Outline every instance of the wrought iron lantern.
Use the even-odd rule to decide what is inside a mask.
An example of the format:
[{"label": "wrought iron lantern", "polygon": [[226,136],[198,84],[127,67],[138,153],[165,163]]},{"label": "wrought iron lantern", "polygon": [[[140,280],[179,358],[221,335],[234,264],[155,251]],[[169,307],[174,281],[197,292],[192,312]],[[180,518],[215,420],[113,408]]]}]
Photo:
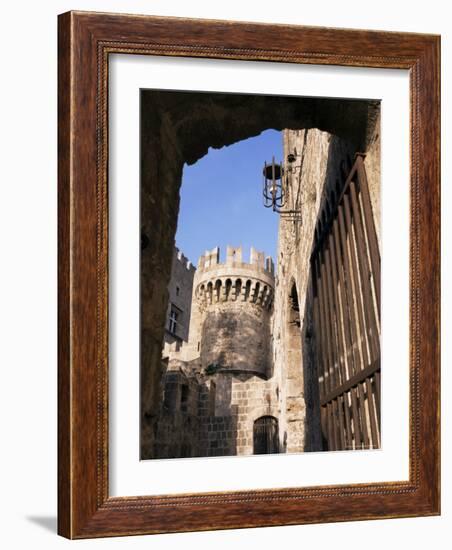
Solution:
[{"label": "wrought iron lantern", "polygon": [[275,160],[273,156],[271,165],[265,162],[263,172],[263,188],[264,206],[268,208],[272,207],[273,211],[278,212],[285,205],[284,196],[283,181],[284,175],[284,168],[282,163],[280,164],[275,163]]},{"label": "wrought iron lantern", "polygon": [[263,170],[263,203],[266,208],[272,208],[273,211],[283,215],[288,214],[292,216],[297,216],[301,215],[301,210],[284,210],[287,198],[287,173],[291,173],[295,171],[292,165],[295,161],[296,157],[296,149],[294,154],[290,154],[287,159],[288,165],[287,171],[283,163],[275,163],[274,156],[270,165],[265,162]]}]

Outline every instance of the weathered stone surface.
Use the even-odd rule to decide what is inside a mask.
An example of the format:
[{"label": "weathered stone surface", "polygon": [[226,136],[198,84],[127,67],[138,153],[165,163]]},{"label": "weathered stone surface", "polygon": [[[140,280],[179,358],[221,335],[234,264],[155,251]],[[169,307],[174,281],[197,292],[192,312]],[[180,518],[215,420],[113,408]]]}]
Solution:
[{"label": "weathered stone surface", "polygon": [[[286,415],[281,416],[280,430],[287,432],[287,452],[322,450],[320,419],[318,358],[313,333],[312,304],[312,288],[310,259],[313,247],[316,225],[325,202],[338,181],[342,180],[357,150],[356,144],[316,129],[284,131],[284,155],[297,151],[298,155],[289,177],[288,188],[288,208],[301,211],[297,220],[282,216],[280,220],[279,231],[273,329],[274,341],[274,369],[281,377],[280,388],[287,404]],[[375,221],[379,220],[380,189],[379,122],[378,116],[374,121],[372,134],[368,141],[369,148],[365,162]]]}]

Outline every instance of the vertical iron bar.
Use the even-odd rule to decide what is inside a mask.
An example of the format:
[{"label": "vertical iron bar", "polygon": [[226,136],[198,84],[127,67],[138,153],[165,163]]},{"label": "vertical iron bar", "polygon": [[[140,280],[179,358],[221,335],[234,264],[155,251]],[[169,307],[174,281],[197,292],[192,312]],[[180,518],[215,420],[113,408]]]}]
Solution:
[{"label": "vertical iron bar", "polygon": [[[349,198],[346,193],[343,198],[344,202],[344,209],[346,224],[348,228],[351,268],[353,277],[352,279],[354,287],[354,299],[355,297],[358,313],[359,327],[363,364],[361,364],[361,370],[370,364],[366,342],[365,327],[363,313],[363,305],[360,293],[360,283],[359,278],[357,252],[355,248],[356,244],[356,235],[354,235],[351,217],[350,213]],[[359,403],[359,409],[362,420],[361,424],[364,447],[369,448],[369,440],[367,426],[367,420],[365,408],[365,398],[362,384],[358,383]]]},{"label": "vertical iron bar", "polygon": [[[316,279],[318,311],[320,326],[319,334],[320,338],[319,340],[321,349],[321,361],[323,370],[325,394],[333,389],[332,382],[329,371],[327,352],[327,337],[325,328],[326,324],[325,325],[322,287],[320,266],[321,260],[320,256],[318,253],[313,261]],[[332,426],[331,419],[331,407],[327,404],[325,407],[327,435],[326,437],[329,450],[334,450],[334,444],[333,435],[331,430]]]},{"label": "vertical iron bar", "polygon": [[[336,227],[335,237],[338,242],[338,249],[342,249],[342,273],[343,277],[345,301],[348,311],[348,318],[344,324],[348,347],[351,355],[351,373],[354,374],[358,373],[360,369],[360,359],[357,330],[357,314],[355,308],[355,301],[352,282],[351,269],[350,244],[347,239],[347,232],[345,227],[344,202],[342,202],[338,211],[338,230]],[[352,415],[354,432],[355,446],[360,449],[364,442],[360,422],[357,399],[357,388],[351,388],[350,393],[352,408]]]},{"label": "vertical iron bar", "polygon": [[381,422],[380,403],[381,403],[380,398],[380,373],[378,370],[375,374],[375,385],[376,405],[376,410],[378,419],[379,427]]},{"label": "vertical iron bar", "polygon": [[319,380],[320,400],[327,394],[323,357],[322,355],[321,334],[320,316],[319,305],[318,286],[316,264],[315,260],[311,262],[312,289],[313,295],[313,309],[314,331],[316,352],[318,373],[321,374],[321,380]]},{"label": "vertical iron bar", "polygon": [[[361,220],[361,211],[356,189],[356,185],[353,180],[350,184],[351,205],[354,224],[359,269],[361,276],[361,283],[365,320],[367,327],[366,331],[369,344],[370,356],[367,363],[368,365],[380,357],[379,334],[370,285],[370,280],[371,268],[365,247],[365,235]],[[373,443],[374,446],[378,446],[377,422],[374,408],[372,402],[373,396],[367,381],[366,383],[370,424]]]},{"label": "vertical iron bar", "polygon": [[[340,345],[340,331],[337,306],[333,280],[332,265],[330,254],[330,249],[331,241],[325,240],[325,270],[327,290],[329,315],[331,331],[331,339],[333,368],[335,373],[336,387],[345,382],[344,372],[341,368]],[[338,398],[336,404],[339,424],[338,427],[340,434],[339,440],[341,445],[341,449],[345,449],[345,442],[343,425],[342,408],[341,406],[342,402],[341,398]]]},{"label": "vertical iron bar", "polygon": [[320,269],[321,262],[321,258],[319,254],[316,258],[317,272],[318,277],[317,281],[318,285],[319,309],[321,329],[322,347],[322,356],[324,368],[324,372],[325,388],[328,393],[334,388],[329,367],[328,346],[326,324],[324,301],[321,268]]},{"label": "vertical iron bar", "polygon": [[[342,281],[339,272],[339,265],[338,252],[335,245],[334,232],[337,231],[337,219],[334,218],[329,236],[329,258],[330,278],[332,285],[333,300],[336,313],[338,362],[341,371],[342,383],[346,381],[350,375],[347,376],[346,351],[346,346],[344,345],[343,330],[347,322],[342,311],[344,305],[343,300],[343,294]],[[350,431],[350,427],[347,421],[347,417],[345,417],[346,433],[347,439],[349,439]],[[348,446],[349,442],[344,442],[344,447]],[[343,403],[343,396],[342,397],[342,405]],[[345,416],[345,408],[344,413]]]},{"label": "vertical iron bar", "polygon": [[370,422],[372,441],[372,448],[378,448],[380,444],[379,437],[379,429],[377,417],[374,402],[375,396],[373,392],[370,377],[367,377],[365,383],[366,383],[367,397],[369,411],[370,417]]},{"label": "vertical iron bar", "polygon": [[318,264],[318,256],[316,256],[312,262],[315,284],[316,299],[315,302],[316,306],[315,315],[317,322],[316,343],[319,354],[323,377],[324,395],[329,391],[329,381],[327,373],[327,367],[325,353],[326,348],[324,328],[323,320],[322,299],[320,291],[320,276]]},{"label": "vertical iron bar", "polygon": [[[332,319],[331,304],[328,299],[327,284],[327,276],[326,253],[324,249],[325,243],[324,240],[322,245],[323,253],[323,261],[320,265],[320,271],[321,275],[324,313],[326,332],[327,347],[329,370],[331,378],[331,382],[330,391],[341,384],[334,366],[334,355],[333,334],[334,328],[333,326],[334,320]],[[332,400],[331,404],[333,412],[333,423],[334,443],[335,447],[334,450],[338,450],[339,445],[338,438],[338,426],[336,420],[338,413],[336,400]],[[321,255],[322,251],[318,254]]]},{"label": "vertical iron bar", "polygon": [[346,449],[352,449],[353,447],[352,425],[352,421],[350,413],[349,392],[345,392],[343,395],[344,405],[345,422],[346,432]]},{"label": "vertical iron bar", "polygon": [[332,341],[332,355],[333,363],[337,385],[342,384],[345,380],[342,370],[340,367],[340,343],[339,345],[340,338],[339,333],[337,305],[335,300],[334,283],[332,279],[332,265],[328,240],[325,240],[325,249],[324,253],[325,261],[325,273],[327,290],[328,306],[330,321]]},{"label": "vertical iron bar", "polygon": [[360,190],[362,198],[364,214],[364,221],[368,238],[369,248],[372,267],[372,273],[374,285],[374,289],[377,303],[378,319],[380,319],[380,265],[381,261],[375,226],[366,173],[364,163],[364,158],[359,154],[356,159],[358,180]]},{"label": "vertical iron bar", "polygon": [[359,204],[357,196],[355,183],[353,180],[350,184],[350,190],[352,213],[354,224],[359,271],[360,271],[365,319],[367,327],[366,331],[371,355],[368,364],[375,360],[380,356],[379,349],[379,334],[372,297],[372,292],[370,286],[370,268],[366,251],[364,247],[365,237],[362,225]]}]

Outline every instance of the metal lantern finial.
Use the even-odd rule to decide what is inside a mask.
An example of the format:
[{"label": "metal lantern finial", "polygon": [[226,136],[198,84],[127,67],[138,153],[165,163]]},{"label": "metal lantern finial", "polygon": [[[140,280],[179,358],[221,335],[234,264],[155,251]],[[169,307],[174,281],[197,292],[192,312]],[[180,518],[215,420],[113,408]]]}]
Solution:
[{"label": "metal lantern finial", "polygon": [[[300,216],[301,210],[282,210],[286,203],[287,193],[286,169],[283,163],[275,163],[275,159],[273,156],[271,164],[264,163],[263,174],[263,203],[266,208],[272,208],[273,211],[282,214],[288,214],[294,216]],[[287,172],[295,172],[291,164],[295,161],[296,155],[296,149],[294,154],[289,154],[288,159],[289,167]]]},{"label": "metal lantern finial", "polygon": [[273,211],[278,211],[278,209],[284,206],[284,200],[283,181],[284,169],[282,164],[276,164],[273,156],[272,161],[268,166],[265,161],[263,172],[263,188],[264,206],[268,208],[272,207]]}]

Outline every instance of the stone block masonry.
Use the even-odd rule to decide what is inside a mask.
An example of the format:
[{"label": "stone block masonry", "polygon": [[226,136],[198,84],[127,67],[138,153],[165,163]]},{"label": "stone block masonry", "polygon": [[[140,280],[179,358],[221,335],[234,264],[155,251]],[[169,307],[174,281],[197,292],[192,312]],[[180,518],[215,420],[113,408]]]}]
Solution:
[{"label": "stone block masonry", "polygon": [[[163,409],[159,421],[153,457],[252,455],[256,444],[255,421],[262,417],[271,417],[279,424],[282,410],[278,377],[274,376],[271,358],[271,326],[273,314],[274,284],[274,266],[272,258],[252,248],[249,263],[243,262],[242,247],[227,246],[225,263],[219,263],[220,252],[218,247],[201,255],[193,282],[193,293],[188,342],[177,349],[173,346],[166,350],[168,354],[163,397]],[[287,435],[277,433],[277,445],[272,452],[283,452]]]}]

